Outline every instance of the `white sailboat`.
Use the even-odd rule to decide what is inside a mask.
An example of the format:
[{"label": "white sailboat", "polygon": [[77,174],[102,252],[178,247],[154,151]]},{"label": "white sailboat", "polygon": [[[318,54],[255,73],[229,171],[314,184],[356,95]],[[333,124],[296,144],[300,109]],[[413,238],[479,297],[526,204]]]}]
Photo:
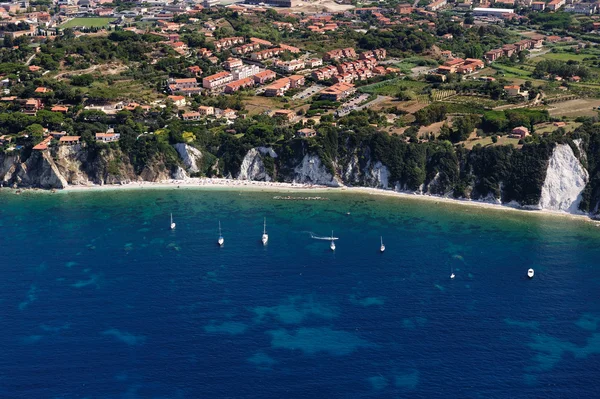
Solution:
[{"label": "white sailboat", "polygon": [[451,272],[450,279],[454,279],[455,278],[455,274],[453,273],[453,269],[451,266]]},{"label": "white sailboat", "polygon": [[171,214],[171,218],[170,229],[173,230],[175,229],[176,225],[173,221],[172,212]]},{"label": "white sailboat", "polygon": [[263,245],[266,245],[268,241],[268,235],[266,231],[266,218],[264,218],[264,225],[263,234],[261,240]]},{"label": "white sailboat", "polygon": [[530,277],[530,279],[534,277],[534,269],[530,268],[527,273],[528,277],[529,279]]},{"label": "white sailboat", "polygon": [[336,248],[333,235],[333,231],[332,230],[331,238],[330,249],[333,251],[335,251]]},{"label": "white sailboat", "polygon": [[219,220],[219,231],[218,244],[219,246],[223,246],[224,242],[224,239],[221,232],[221,225]]},{"label": "white sailboat", "polygon": [[381,238],[380,252],[384,252],[385,250],[385,245],[383,244],[382,237]]}]

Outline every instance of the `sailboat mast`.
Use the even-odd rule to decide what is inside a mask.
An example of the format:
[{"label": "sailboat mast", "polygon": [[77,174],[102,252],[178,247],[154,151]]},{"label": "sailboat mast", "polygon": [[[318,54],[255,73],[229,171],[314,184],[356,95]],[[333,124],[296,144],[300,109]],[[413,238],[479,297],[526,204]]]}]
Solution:
[{"label": "sailboat mast", "polygon": [[264,218],[264,225],[263,234],[266,234],[266,218]]}]

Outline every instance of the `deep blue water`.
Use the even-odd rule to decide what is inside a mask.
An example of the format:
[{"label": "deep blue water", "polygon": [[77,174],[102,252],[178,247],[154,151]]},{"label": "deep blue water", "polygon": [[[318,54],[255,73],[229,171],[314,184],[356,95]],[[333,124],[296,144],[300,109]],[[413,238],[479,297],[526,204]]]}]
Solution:
[{"label": "deep blue water", "polygon": [[[426,398],[600,398],[600,228],[588,221],[374,196],[326,193],[330,201],[273,201],[274,193],[196,190],[158,190],[14,195],[0,192],[0,309],[0,398]],[[329,249],[329,242],[312,240],[307,232],[328,236],[332,229],[339,240],[334,254]],[[265,215],[270,239],[266,248],[259,243]],[[224,248],[216,246],[218,220],[223,225]],[[387,252],[379,254],[379,235],[384,236]],[[169,212],[173,213],[178,228],[169,231]],[[524,277],[529,266],[537,270],[534,280]],[[457,279],[448,279],[452,268]]]}]

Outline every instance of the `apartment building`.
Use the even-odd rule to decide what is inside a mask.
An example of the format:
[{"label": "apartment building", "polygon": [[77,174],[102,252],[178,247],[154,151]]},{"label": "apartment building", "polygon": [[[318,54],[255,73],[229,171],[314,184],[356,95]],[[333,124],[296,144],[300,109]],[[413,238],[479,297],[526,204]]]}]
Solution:
[{"label": "apartment building", "polygon": [[203,87],[207,89],[212,90],[223,86],[232,81],[233,77],[231,73],[224,71],[203,78],[202,83]]}]

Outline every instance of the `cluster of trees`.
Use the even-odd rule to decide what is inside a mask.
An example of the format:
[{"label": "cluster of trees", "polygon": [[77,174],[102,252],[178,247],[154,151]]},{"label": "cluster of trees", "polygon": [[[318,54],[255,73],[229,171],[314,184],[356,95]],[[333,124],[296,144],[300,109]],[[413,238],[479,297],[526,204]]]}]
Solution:
[{"label": "cluster of trees", "polygon": [[543,29],[548,30],[558,29],[565,30],[571,26],[572,22],[572,14],[563,12],[549,13],[535,12],[528,15],[529,20],[534,24],[540,25]]},{"label": "cluster of trees", "polygon": [[544,60],[537,63],[534,71],[533,76],[537,78],[542,78],[549,74],[559,76],[563,78],[569,78],[573,76],[578,76],[585,80],[591,76],[591,71],[586,67],[581,65],[579,62],[575,61]]},{"label": "cluster of trees", "polygon": [[426,126],[436,122],[442,121],[446,119],[447,109],[446,104],[440,103],[434,103],[424,108],[423,108],[415,113],[415,122],[420,125]]},{"label": "cluster of trees", "polygon": [[397,55],[403,52],[408,52],[421,53],[429,49],[434,45],[436,40],[431,34],[413,28],[395,27],[388,30],[371,30],[359,38],[358,44],[361,48],[370,50],[378,48],[386,48],[390,55]]},{"label": "cluster of trees", "polygon": [[489,133],[507,132],[516,127],[520,126],[524,126],[532,130],[535,124],[546,122],[550,120],[548,111],[544,110],[522,109],[511,109],[513,110],[497,111],[486,111],[483,116],[480,127],[484,132]]}]

